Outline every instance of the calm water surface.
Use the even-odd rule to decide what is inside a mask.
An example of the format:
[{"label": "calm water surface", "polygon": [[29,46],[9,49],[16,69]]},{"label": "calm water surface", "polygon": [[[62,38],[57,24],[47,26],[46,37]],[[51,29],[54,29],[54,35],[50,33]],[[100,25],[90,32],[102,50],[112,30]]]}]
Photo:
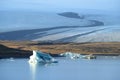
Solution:
[{"label": "calm water surface", "polygon": [[0,60],[0,80],[120,80],[120,57],[98,57],[97,59],[93,60],[80,59],[74,60],[69,59],[65,58],[58,58],[56,59],[60,62],[59,63],[49,64],[43,64],[33,65],[28,63],[28,59],[4,59]]}]

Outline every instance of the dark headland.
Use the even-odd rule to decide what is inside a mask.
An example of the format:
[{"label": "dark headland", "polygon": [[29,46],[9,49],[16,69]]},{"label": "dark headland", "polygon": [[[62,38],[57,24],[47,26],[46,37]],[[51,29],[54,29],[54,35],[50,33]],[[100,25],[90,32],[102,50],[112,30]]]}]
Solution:
[{"label": "dark headland", "polygon": [[81,17],[78,13],[72,12],[64,12],[62,13],[58,13],[58,15],[70,18],[83,19],[84,19],[84,16],[82,14]]},{"label": "dark headland", "polygon": [[60,53],[69,52],[79,53],[84,55],[86,54],[101,55],[120,55],[120,42],[102,42],[86,43],[61,43],[45,42],[41,42],[25,41],[0,41],[0,58],[8,58],[12,57],[17,58],[28,58],[31,54],[32,56],[32,50],[39,50],[43,52],[51,54],[53,56],[58,56]]}]

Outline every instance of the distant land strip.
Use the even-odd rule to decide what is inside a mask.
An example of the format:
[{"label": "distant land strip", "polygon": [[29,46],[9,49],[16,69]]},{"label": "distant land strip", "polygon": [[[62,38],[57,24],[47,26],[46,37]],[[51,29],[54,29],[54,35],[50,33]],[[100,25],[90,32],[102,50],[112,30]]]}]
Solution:
[{"label": "distant land strip", "polygon": [[43,52],[51,54],[53,56],[58,56],[60,53],[69,52],[77,53],[85,55],[86,54],[101,55],[120,55],[120,42],[102,42],[86,43],[60,43],[46,42],[42,42],[26,41],[2,41],[1,39],[0,44],[0,58],[7,58],[11,57],[20,58],[29,58],[30,55],[32,55],[32,50],[39,50]]}]

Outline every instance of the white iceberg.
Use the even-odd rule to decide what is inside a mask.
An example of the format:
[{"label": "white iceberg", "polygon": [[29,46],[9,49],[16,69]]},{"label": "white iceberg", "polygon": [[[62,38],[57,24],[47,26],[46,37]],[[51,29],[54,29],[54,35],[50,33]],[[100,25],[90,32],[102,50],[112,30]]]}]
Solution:
[{"label": "white iceberg", "polygon": [[89,55],[82,55],[79,53],[66,52],[61,54],[60,55],[60,56],[69,57],[67,58],[74,59],[79,59],[77,58],[86,59],[96,59],[96,56],[91,54]]},{"label": "white iceberg", "polygon": [[30,58],[29,62],[32,63],[38,63],[42,62],[47,63],[56,63],[57,62],[53,57],[48,54],[44,53],[40,51],[37,51],[33,50],[33,54],[34,55],[30,56]]},{"label": "white iceberg", "polygon": [[68,57],[72,59],[76,59],[81,57],[81,54],[69,52],[65,52],[67,53],[63,53],[59,55],[62,56]]},{"label": "white iceberg", "polygon": [[87,55],[82,56],[83,59],[96,59],[96,56],[91,54]]}]

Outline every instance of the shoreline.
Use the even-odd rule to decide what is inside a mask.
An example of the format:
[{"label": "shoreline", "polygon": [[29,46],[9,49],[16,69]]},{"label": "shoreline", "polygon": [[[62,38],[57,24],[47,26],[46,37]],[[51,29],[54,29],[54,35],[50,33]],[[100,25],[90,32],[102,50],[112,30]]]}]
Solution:
[{"label": "shoreline", "polygon": [[[32,55],[29,54],[25,55],[26,54],[22,55],[16,55],[12,54],[14,55],[6,55],[8,56],[4,55],[0,55],[0,59],[4,59],[13,58],[20,58],[20,59],[24,58],[28,58]],[[98,56],[120,56],[119,54],[93,54],[91,55]],[[63,57],[65,56],[61,56],[58,54],[49,54],[53,57]],[[87,54],[81,54],[81,55],[85,56],[83,55],[89,55]]]},{"label": "shoreline", "polygon": [[28,57],[32,55],[32,50],[39,50],[45,53],[49,53],[51,56],[56,57],[60,57],[59,54],[61,53],[70,52],[74,53],[78,53],[82,55],[88,55],[90,54],[98,56],[119,56],[120,54],[120,42],[102,42],[86,43],[58,43],[46,42],[42,42],[26,41],[4,41],[0,40],[0,58],[12,58],[10,57],[17,58],[30,58]]}]

